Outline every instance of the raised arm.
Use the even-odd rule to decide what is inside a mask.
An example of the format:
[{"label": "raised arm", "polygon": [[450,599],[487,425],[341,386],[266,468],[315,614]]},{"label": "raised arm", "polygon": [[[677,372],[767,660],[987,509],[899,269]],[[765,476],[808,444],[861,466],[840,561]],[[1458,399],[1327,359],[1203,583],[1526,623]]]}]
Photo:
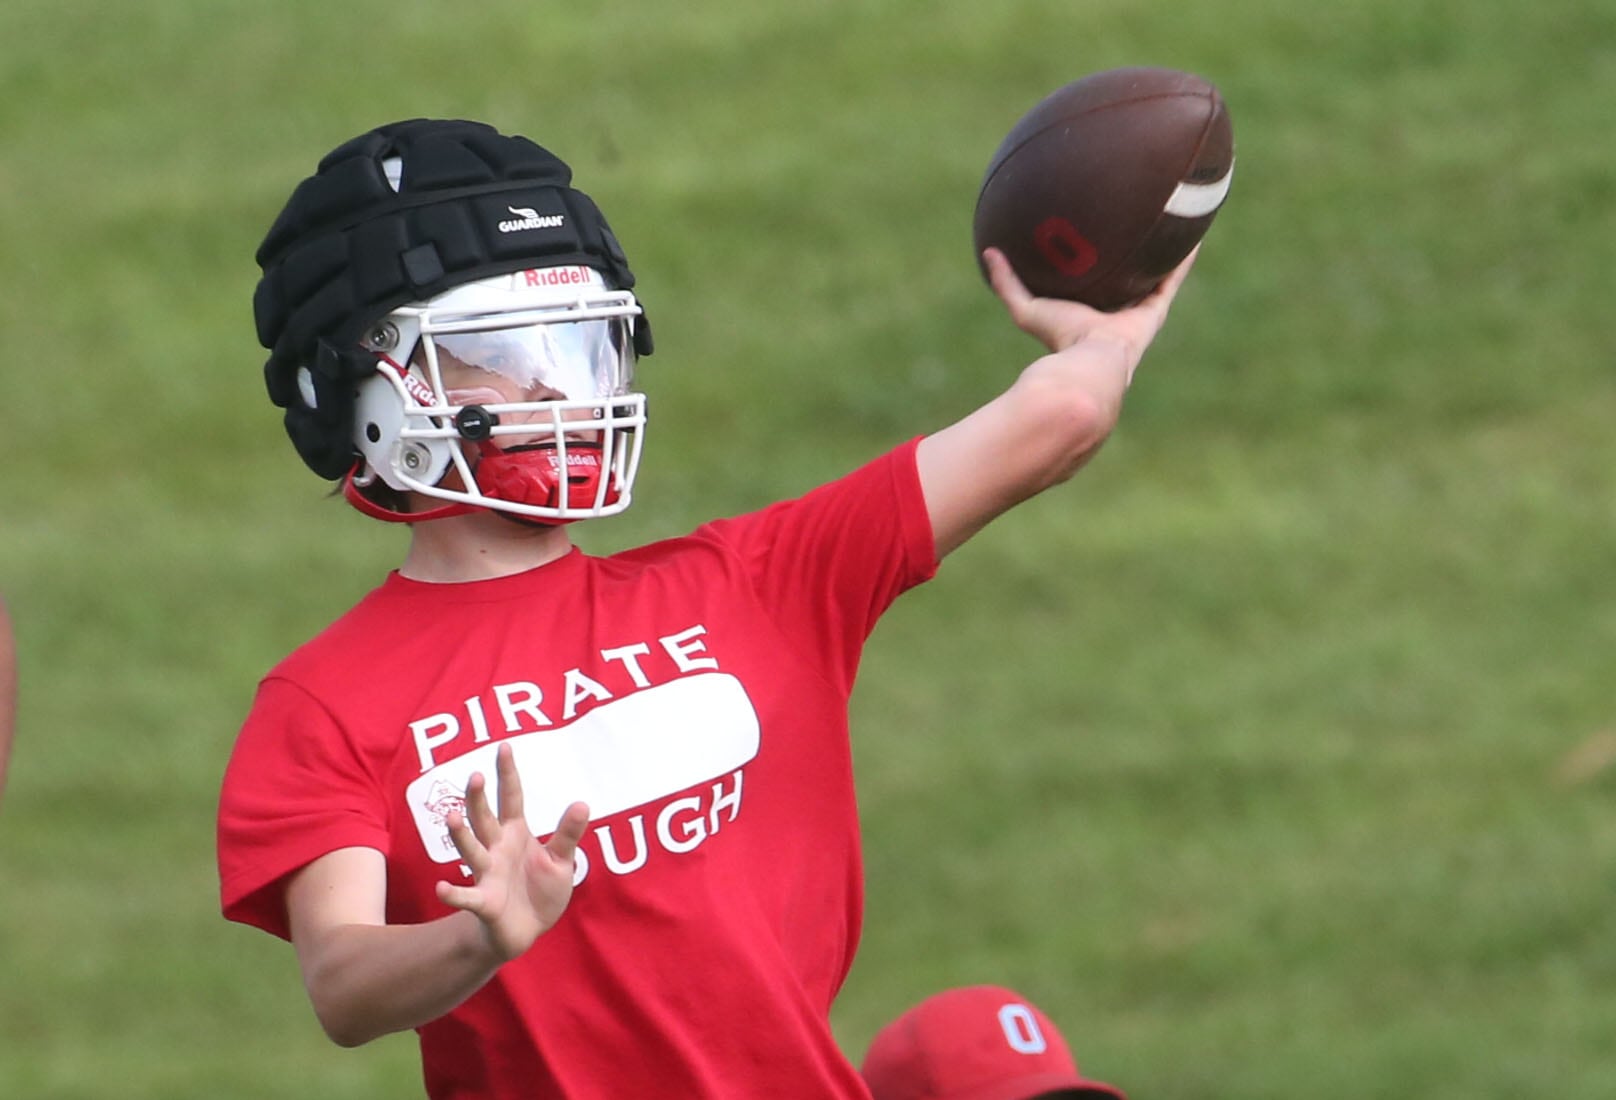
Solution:
[{"label": "raised arm", "polygon": [[370,848],[344,848],[320,857],[297,873],[287,887],[287,903],[292,937],[308,995],[323,1029],[338,1045],[357,1046],[385,1034],[417,1027],[450,1011],[486,983],[500,965],[522,953],[560,918],[571,896],[575,849],[588,821],[588,807],[576,802],[566,810],[553,837],[543,846],[530,834],[524,819],[520,780],[507,745],[497,755],[500,795],[498,810],[490,808],[482,775],[473,776],[466,795],[467,815],[450,818],[451,838],[476,877],[474,886],[437,885],[439,899],[459,911],[431,922],[389,926],[385,919],[386,865],[382,854]]},{"label": "raised arm", "polygon": [[1041,341],[1051,352],[1026,367],[1008,390],[964,419],[922,440],[916,457],[939,559],[959,546],[1002,512],[1073,475],[1099,448],[1117,422],[1123,398],[1141,358],[1159,330],[1196,254],[1192,253],[1150,297],[1123,310],[1108,314],[1074,302],[1031,296],[999,251],[990,248],[984,255],[992,285],[1018,327]]}]

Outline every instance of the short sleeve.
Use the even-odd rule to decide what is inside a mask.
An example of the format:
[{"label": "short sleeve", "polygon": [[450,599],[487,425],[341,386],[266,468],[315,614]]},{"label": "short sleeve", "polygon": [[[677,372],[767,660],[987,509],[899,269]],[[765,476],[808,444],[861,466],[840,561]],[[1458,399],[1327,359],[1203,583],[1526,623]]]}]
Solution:
[{"label": "short sleeve", "polygon": [[917,438],[852,472],[805,495],[749,515],[711,523],[704,531],[723,540],[741,559],[762,604],[784,636],[810,651],[831,657],[830,672],[844,691],[849,691],[863,647],[880,616],[902,592],[934,576],[937,568],[935,546],[916,464]]},{"label": "short sleeve", "polygon": [[345,733],[323,706],[295,684],[272,677],[262,683],[234,748],[223,779],[217,823],[217,852],[223,913],[228,919],[256,926],[283,938],[290,936],[284,899],[285,877],[323,855],[346,847],[370,847],[386,853],[388,845],[387,821],[379,786]]}]

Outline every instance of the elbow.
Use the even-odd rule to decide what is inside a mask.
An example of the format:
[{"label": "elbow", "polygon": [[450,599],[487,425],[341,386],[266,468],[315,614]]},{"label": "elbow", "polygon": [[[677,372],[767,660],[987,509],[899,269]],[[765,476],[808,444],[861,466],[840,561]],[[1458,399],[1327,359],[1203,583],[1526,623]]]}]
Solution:
[{"label": "elbow", "polygon": [[1120,403],[1106,401],[1089,392],[1070,394],[1059,410],[1061,437],[1066,440],[1069,451],[1079,457],[1086,457],[1098,449],[1110,435],[1119,419]]},{"label": "elbow", "polygon": [[1120,414],[1120,400],[1109,400],[1083,387],[1071,385],[1051,385],[1039,394],[1030,411],[1033,425],[1032,438],[1041,441],[1043,465],[1048,477],[1047,485],[1057,484],[1070,478],[1098,451],[1114,429]]},{"label": "elbow", "polygon": [[378,1036],[360,1027],[355,1020],[345,1019],[333,1013],[316,1011],[316,1015],[323,1030],[329,1040],[338,1046],[347,1049],[353,1049],[364,1045]]},{"label": "elbow", "polygon": [[357,1048],[378,1037],[380,1033],[371,1026],[362,1013],[357,1012],[337,998],[310,986],[308,992],[313,1010],[317,1020],[328,1039],[337,1046],[348,1049]]}]

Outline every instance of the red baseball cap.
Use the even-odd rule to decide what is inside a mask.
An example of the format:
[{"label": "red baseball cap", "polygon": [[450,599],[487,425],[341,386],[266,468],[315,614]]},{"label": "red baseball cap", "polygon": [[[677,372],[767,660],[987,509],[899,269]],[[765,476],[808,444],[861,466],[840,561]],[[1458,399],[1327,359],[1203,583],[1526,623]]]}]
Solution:
[{"label": "red baseball cap", "polygon": [[1008,988],[987,985],[956,988],[934,995],[901,1015],[875,1035],[860,1070],[875,1100],[1026,1100],[1047,1095],[1126,1100],[1125,1094],[1113,1086],[1081,1077],[1072,1055],[1055,1025],[1030,1001]]}]

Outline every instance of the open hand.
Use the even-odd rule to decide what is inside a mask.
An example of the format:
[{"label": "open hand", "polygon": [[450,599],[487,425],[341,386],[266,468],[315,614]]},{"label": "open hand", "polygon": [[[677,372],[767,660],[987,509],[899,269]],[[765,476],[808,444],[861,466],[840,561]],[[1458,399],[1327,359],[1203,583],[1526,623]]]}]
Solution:
[{"label": "open hand", "polygon": [[475,877],[474,885],[460,886],[441,881],[435,887],[439,900],[452,907],[473,913],[481,922],[489,945],[502,961],[512,959],[526,951],[538,937],[557,923],[572,895],[575,851],[589,820],[587,806],[577,801],[567,808],[549,842],[541,845],[526,825],[521,782],[509,743],[498,746],[496,760],[499,791],[498,809],[490,808],[484,775],[476,772],[467,785],[465,814],[451,813],[448,823],[450,838]]}]

